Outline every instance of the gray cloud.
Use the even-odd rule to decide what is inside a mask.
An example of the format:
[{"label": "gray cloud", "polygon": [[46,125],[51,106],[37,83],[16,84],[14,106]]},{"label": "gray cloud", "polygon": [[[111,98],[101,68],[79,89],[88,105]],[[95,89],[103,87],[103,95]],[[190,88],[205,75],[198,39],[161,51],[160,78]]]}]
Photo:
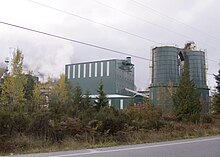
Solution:
[{"label": "gray cloud", "polygon": [[[165,16],[137,4],[129,0],[116,0],[112,1],[106,0],[99,1],[144,19],[154,24],[152,25],[143,21],[138,20],[116,11],[102,6],[90,0],[78,0],[74,1],[68,0],[62,1],[40,0],[40,2],[71,12],[126,31],[166,44],[176,44],[182,48],[186,41],[196,41],[199,48],[206,49],[208,58],[219,61],[220,63],[219,44],[220,39],[218,39],[220,34],[219,27],[220,24],[217,16],[220,12],[218,7],[220,2],[216,0],[207,1],[201,0],[195,0],[191,1],[187,0],[152,1],[136,0],[141,3],[165,14],[170,17],[175,18],[185,23],[186,25],[171,19]],[[13,23],[18,24],[78,40],[98,45],[144,57],[151,58],[151,47],[157,44],[120,32],[68,15],[21,0],[13,10],[9,12],[10,3],[13,0],[7,0],[10,2],[0,2],[0,14],[1,19]],[[0,61],[3,61],[5,57],[10,56],[9,47],[19,47],[23,51],[25,58],[25,65],[36,73],[43,75],[57,77],[64,72],[64,65],[68,63],[82,62],[86,61],[117,58],[125,58],[126,56],[120,55],[90,47],[54,38],[0,25]],[[132,59],[135,65],[136,84],[138,88],[145,88],[149,85],[151,69],[149,68],[150,62],[134,58]],[[208,73],[217,73],[219,68],[218,63],[208,60],[209,69]],[[210,86],[215,86],[213,76],[207,75]],[[178,34],[160,28],[154,25],[159,25],[178,33]],[[26,10],[22,7],[28,7]],[[194,26],[196,29],[189,27]]]}]

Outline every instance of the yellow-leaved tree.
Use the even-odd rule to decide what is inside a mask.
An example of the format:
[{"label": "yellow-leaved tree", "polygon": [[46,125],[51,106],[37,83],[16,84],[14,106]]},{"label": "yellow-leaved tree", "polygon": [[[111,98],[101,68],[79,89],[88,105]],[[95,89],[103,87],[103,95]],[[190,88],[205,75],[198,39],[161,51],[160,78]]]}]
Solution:
[{"label": "yellow-leaved tree", "polygon": [[24,93],[24,85],[27,83],[26,78],[23,72],[23,67],[22,69],[23,64],[23,60],[24,58],[22,53],[18,48],[15,53],[13,55],[11,66],[12,67],[11,72],[5,79],[3,84],[2,87],[2,91],[1,100],[3,105],[7,107],[11,110],[13,110],[17,109],[22,110],[24,107],[25,102]]}]

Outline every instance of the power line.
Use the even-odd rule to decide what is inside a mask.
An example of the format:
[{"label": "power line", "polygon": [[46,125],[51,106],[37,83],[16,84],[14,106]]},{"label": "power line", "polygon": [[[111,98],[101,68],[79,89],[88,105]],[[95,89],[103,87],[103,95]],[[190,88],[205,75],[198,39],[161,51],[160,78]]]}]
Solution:
[{"label": "power line", "polygon": [[[191,38],[191,37],[186,35],[172,30],[168,28],[154,23],[146,20],[147,19],[142,18],[138,16],[136,16],[127,12],[113,7],[104,3],[100,2],[96,0],[92,0],[98,4],[106,7],[117,11],[130,17],[135,18],[133,19],[138,20],[146,23],[157,27],[170,32],[178,35],[183,37],[187,39]],[[202,44],[209,45],[209,44],[206,43],[198,40],[195,40],[198,42]],[[210,45],[210,46],[216,49],[220,50],[219,48],[214,47]]]},{"label": "power line", "polygon": [[[154,40],[143,37],[136,34],[131,33],[124,30],[120,29],[95,21],[88,18],[83,17],[79,15],[71,13],[67,11],[63,10],[41,3],[31,0],[25,0],[35,4],[60,12],[76,17],[93,23],[104,26],[105,27],[118,31],[132,36],[145,40],[149,42],[155,43],[157,44],[164,45],[163,43],[155,41]],[[95,2],[100,4],[101,5],[105,5],[105,6],[110,8],[115,9],[122,13],[145,22],[153,25],[163,29],[171,32],[174,33],[178,34],[185,37],[185,38],[189,38],[189,37],[180,33],[174,31],[162,26],[155,24],[144,19],[130,14],[128,13],[115,8],[107,5],[98,1],[94,0]],[[142,4],[134,0],[129,0],[131,1],[140,5]],[[165,17],[169,18],[168,16],[164,15],[162,16],[167,16]],[[156,10],[152,9],[152,10],[156,12]],[[183,22],[176,20],[181,23]],[[218,49],[218,48],[213,47],[213,48]],[[144,7],[148,7],[146,6],[144,5]],[[202,43],[201,41],[200,43]],[[205,44],[207,44],[206,42]],[[159,15],[159,12],[158,13]]]},{"label": "power line", "polygon": [[[21,26],[20,26],[13,24],[1,21],[0,22],[0,23],[6,25],[18,28],[29,31],[45,35],[57,38],[64,40],[69,41],[80,44],[96,48],[101,49],[107,51],[113,52],[118,54],[131,56],[132,57],[145,60],[149,61],[153,61],[150,59],[139,56],[130,54],[125,52],[112,49],[96,45],[90,43],[84,42],[77,40],[72,39],[65,37],[49,33],[33,29]],[[218,63],[220,62],[210,59],[206,59],[217,63]]]},{"label": "power line", "polygon": [[[165,30],[176,34],[184,37],[188,39],[188,38],[192,38],[191,37],[180,33],[174,31],[162,26],[151,22],[146,20],[147,19],[142,18],[138,16],[136,16],[127,12],[111,6],[99,1],[95,0],[93,0],[94,2],[105,7],[115,10],[121,13],[131,17],[137,20],[150,24]],[[211,61],[214,62],[218,63],[220,62],[210,59],[206,59]],[[197,42],[204,43],[200,41],[199,41]]]},{"label": "power line", "polygon": [[152,22],[148,21],[145,19],[138,16],[136,16],[127,12],[111,6],[96,0],[92,0],[98,4],[114,10],[116,10],[121,13],[126,15],[135,19],[149,24],[165,30],[171,32],[175,34],[177,34],[184,37],[188,39],[188,38],[192,38],[191,37],[184,34],[182,34],[180,33],[167,28],[167,27],[162,26]]},{"label": "power line", "polygon": [[[208,36],[218,41],[220,41],[220,39],[217,38],[213,36],[208,33],[204,32],[201,30],[197,28],[183,22],[179,20],[169,16],[165,14],[150,7],[146,5],[135,0],[128,0],[130,1],[137,5],[138,6],[140,6],[149,10],[153,12],[159,16],[164,18],[164,17],[170,20],[181,24],[187,26],[187,27],[200,33],[201,34],[207,35]],[[212,45],[205,42],[200,42],[202,41],[195,40],[196,42],[204,44],[213,48],[219,51],[220,51],[220,49],[218,47],[212,46]]]},{"label": "power line", "polygon": [[[0,21],[1,24],[7,25],[13,27],[14,27],[25,30],[32,32],[41,34],[56,38],[72,42],[88,46],[93,47],[99,49],[100,49],[111,52],[123,55],[125,55],[136,58],[148,61],[153,61],[150,59],[146,58],[135,55],[130,54],[125,52],[112,49],[96,45],[89,43],[76,40],[61,36],[45,32],[29,28],[12,24],[5,22]],[[214,74],[207,73],[207,75],[212,75]]]},{"label": "power line", "polygon": [[148,38],[146,38],[142,36],[132,33],[129,32],[115,27],[104,24],[88,18],[83,17],[79,15],[68,12],[64,10],[59,9],[45,4],[41,3],[31,0],[25,0],[35,4],[45,7],[50,9],[55,10],[59,12],[60,12],[76,17],[90,22],[106,27],[120,32],[136,37],[147,41],[150,42],[158,44],[163,44],[161,43]]},{"label": "power line", "polygon": [[206,59],[211,61],[219,64],[220,62],[220,61],[218,61],[211,59]]},{"label": "power line", "polygon": [[96,48],[101,49],[107,51],[113,52],[118,54],[131,56],[132,57],[145,60],[150,61],[152,60],[146,58],[135,55],[129,54],[125,52],[112,49],[104,47],[98,45],[90,44],[92,43],[83,42],[78,40],[72,39],[65,37],[49,33],[33,29],[17,25],[1,21],[0,22],[0,23],[6,25],[18,28],[29,31],[45,35],[52,37],[58,38],[64,40],[69,41],[80,44]]},{"label": "power line", "polygon": [[197,32],[201,32],[200,33],[208,36],[218,41],[220,41],[220,39],[215,37],[215,36],[212,35],[199,29],[195,27],[185,23],[175,18],[169,16],[161,12],[146,5],[142,3],[135,0],[128,0],[130,1],[149,10],[150,10],[155,13],[159,16],[164,17],[172,21],[177,22],[186,26],[187,27],[197,31]]},{"label": "power line", "polygon": [[214,74],[208,73],[206,74],[214,77]]}]

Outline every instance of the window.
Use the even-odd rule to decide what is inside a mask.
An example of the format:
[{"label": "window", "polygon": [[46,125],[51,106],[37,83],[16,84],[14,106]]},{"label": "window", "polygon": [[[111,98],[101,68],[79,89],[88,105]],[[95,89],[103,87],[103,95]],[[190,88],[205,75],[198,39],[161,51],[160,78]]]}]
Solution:
[{"label": "window", "polygon": [[73,65],[73,71],[72,69],[73,74],[73,78],[75,78],[75,65]]},{"label": "window", "polygon": [[120,99],[120,109],[123,109],[123,99]]},{"label": "window", "polygon": [[111,107],[111,99],[108,100],[109,107]]},{"label": "window", "polygon": [[83,76],[85,79],[86,75],[86,64],[84,64],[84,69]]},{"label": "window", "polygon": [[78,66],[78,78],[80,78],[80,63]]},{"label": "window", "polygon": [[89,63],[89,77],[91,77],[92,65],[93,64]]},{"label": "window", "polygon": [[97,63],[95,63],[95,77],[97,77]]},{"label": "window", "polygon": [[107,63],[107,76],[109,76],[109,60]]},{"label": "window", "polygon": [[100,75],[102,78],[103,74],[103,62],[101,62],[101,73]]}]

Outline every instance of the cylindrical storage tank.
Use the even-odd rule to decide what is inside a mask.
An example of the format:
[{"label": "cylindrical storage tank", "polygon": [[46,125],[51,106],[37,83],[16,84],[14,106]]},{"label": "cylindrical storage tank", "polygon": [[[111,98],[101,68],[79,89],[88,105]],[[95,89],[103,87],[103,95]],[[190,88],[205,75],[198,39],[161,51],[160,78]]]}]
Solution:
[{"label": "cylindrical storage tank", "polygon": [[207,85],[206,76],[206,71],[205,56],[205,52],[201,51],[187,50],[183,50],[184,52],[185,60],[188,62],[190,75],[190,79],[195,83],[197,90],[197,91],[200,95],[200,100],[202,104],[202,108],[203,112],[208,112],[209,108],[208,103],[209,105],[209,89]]},{"label": "cylindrical storage tank", "polygon": [[157,47],[153,49],[152,50],[152,82],[150,88],[150,102],[154,105],[162,105],[166,104],[166,106],[162,106],[162,108],[170,110],[171,109],[173,104],[172,102],[171,93],[169,92],[170,84],[172,87],[174,91],[177,86],[178,86],[179,80],[179,58],[178,60],[179,49],[175,47],[169,46],[165,46],[161,47]]},{"label": "cylindrical storage tank", "polygon": [[179,49],[175,47],[165,46],[163,47],[157,47],[152,50],[152,86],[165,86],[169,83],[171,83],[174,85],[178,85],[179,77],[179,64],[178,57]]},{"label": "cylindrical storage tank", "polygon": [[184,55],[189,66],[190,75],[190,79],[196,84],[197,88],[207,88],[206,79],[206,71],[205,56],[205,52],[201,51],[184,51]]}]

